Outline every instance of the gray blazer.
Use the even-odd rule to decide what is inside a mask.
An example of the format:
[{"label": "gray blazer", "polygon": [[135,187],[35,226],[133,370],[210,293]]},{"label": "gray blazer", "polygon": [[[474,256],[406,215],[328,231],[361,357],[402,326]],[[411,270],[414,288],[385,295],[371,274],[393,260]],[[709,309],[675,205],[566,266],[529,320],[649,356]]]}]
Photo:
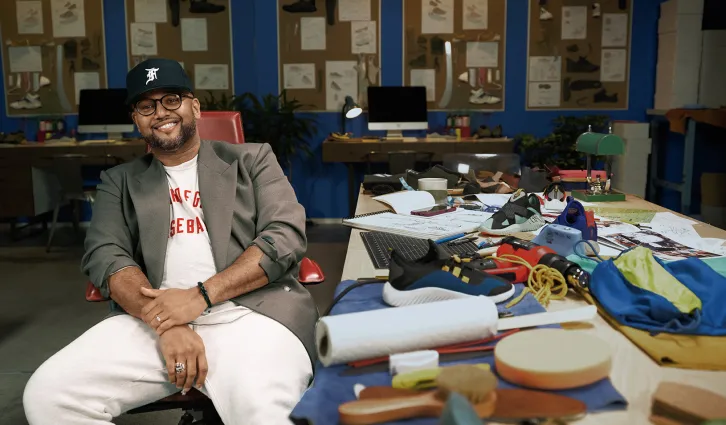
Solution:
[{"label": "gray blazer", "polygon": [[[310,294],[297,280],[298,265],[306,250],[305,213],[268,144],[232,144],[215,141],[202,141],[198,156],[198,174],[201,202],[217,272],[227,268],[253,243],[265,253],[260,263],[270,283],[260,289],[233,299],[236,303],[278,321],[289,329],[301,340],[314,364],[316,358],[314,327],[319,314]],[[86,237],[82,268],[104,297],[109,297],[108,276],[126,266],[139,266],[154,288],[159,288],[162,280],[170,220],[168,183],[163,166],[151,153],[101,173],[102,183],[98,186],[91,224]],[[112,302],[112,315],[125,313],[120,306]]]}]

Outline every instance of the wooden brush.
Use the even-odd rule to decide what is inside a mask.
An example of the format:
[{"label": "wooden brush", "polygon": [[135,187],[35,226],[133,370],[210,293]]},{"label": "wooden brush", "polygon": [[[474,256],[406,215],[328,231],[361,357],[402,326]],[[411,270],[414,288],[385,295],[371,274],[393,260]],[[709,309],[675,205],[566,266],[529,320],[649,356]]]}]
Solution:
[{"label": "wooden brush", "polygon": [[[555,419],[564,418],[576,418],[586,413],[586,405],[581,401],[554,393],[521,389],[496,389],[496,407],[489,417],[498,420],[541,418]],[[420,395],[422,391],[407,389],[400,389],[382,386],[365,387],[359,394],[359,400],[399,397],[411,397]]]},{"label": "wooden brush", "polygon": [[377,399],[357,400],[341,404],[338,409],[340,417],[340,422],[344,425],[369,425],[404,419],[419,417],[441,417],[447,398],[451,392],[456,392],[465,397],[472,403],[479,417],[486,417],[491,415],[495,408],[496,398],[494,390],[497,385],[497,379],[490,371],[481,369],[473,365],[458,365],[443,368],[436,378],[437,390],[423,392],[419,395]]}]

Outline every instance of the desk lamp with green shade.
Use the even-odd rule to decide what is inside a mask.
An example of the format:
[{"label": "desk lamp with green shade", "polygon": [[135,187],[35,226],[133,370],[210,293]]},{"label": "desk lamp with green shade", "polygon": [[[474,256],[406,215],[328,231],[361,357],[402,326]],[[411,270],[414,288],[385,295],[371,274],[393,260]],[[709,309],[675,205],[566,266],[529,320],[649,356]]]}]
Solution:
[{"label": "desk lamp with green shade", "polygon": [[[576,198],[588,202],[610,202],[625,201],[626,197],[624,193],[616,191],[611,188],[612,168],[612,155],[623,155],[625,152],[625,147],[622,138],[612,133],[612,128],[608,134],[595,133],[590,130],[580,135],[576,142],[576,151],[587,154],[587,176],[586,174],[587,188],[584,190],[573,190],[572,195]],[[592,162],[595,156],[606,156],[606,179],[603,183],[599,175],[594,180],[592,177]]]},{"label": "desk lamp with green shade", "polygon": [[346,135],[346,119],[352,119],[358,117],[362,112],[362,108],[355,102],[351,96],[346,96],[344,104],[341,113],[341,133]]}]

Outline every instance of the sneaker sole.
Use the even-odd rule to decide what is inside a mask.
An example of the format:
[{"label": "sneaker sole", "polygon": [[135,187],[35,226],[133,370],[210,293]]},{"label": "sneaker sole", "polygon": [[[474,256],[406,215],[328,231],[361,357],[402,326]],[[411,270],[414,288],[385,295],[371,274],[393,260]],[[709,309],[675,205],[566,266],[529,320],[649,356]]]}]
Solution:
[{"label": "sneaker sole", "polygon": [[[395,288],[388,282],[384,285],[383,292],[383,300],[389,305],[399,307],[404,306],[415,305],[448,300],[472,297],[471,295],[439,288],[424,288],[407,291],[402,291]],[[500,303],[509,299],[515,294],[515,286],[511,286],[510,290],[504,293],[493,296],[487,296],[495,303]]]},{"label": "sneaker sole", "polygon": [[529,232],[537,230],[545,225],[546,223],[541,215],[534,215],[524,223],[511,225],[503,229],[482,229],[480,230],[488,234],[499,235],[507,235],[515,233],[525,232]]}]

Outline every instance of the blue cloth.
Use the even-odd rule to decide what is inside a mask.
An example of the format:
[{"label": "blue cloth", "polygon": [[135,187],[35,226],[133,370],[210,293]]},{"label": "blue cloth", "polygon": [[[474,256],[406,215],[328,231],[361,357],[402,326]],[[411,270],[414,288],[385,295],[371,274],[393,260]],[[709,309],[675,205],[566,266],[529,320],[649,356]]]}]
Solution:
[{"label": "blue cloth", "polygon": [[[368,386],[391,386],[391,375],[387,372],[373,373],[356,376],[339,376],[339,373],[347,369],[346,365],[324,367],[319,362],[316,366],[314,382],[291,413],[291,417],[297,422],[318,425],[338,424],[338,406],[345,402],[355,400],[353,386],[358,383]],[[553,392],[583,401],[587,406],[589,412],[620,410],[627,408],[627,401],[613,386],[609,378],[588,386],[572,390]],[[382,301],[382,284],[370,284],[353,289],[341,299],[331,311],[331,315],[351,313],[386,308],[391,308]],[[544,312],[545,310],[531,294],[527,294],[523,299],[509,310],[516,315],[523,315]],[[394,424],[419,425],[438,425],[438,418],[400,421]],[[465,363],[489,363],[494,371],[494,358],[490,356],[447,364]],[[344,281],[336,288],[336,296],[346,288],[354,283],[354,281]],[[519,388],[500,379],[499,388]],[[515,297],[522,292],[523,285],[517,284]],[[506,310],[502,304],[498,306],[500,311]]]},{"label": "blue cloth", "polygon": [[692,291],[702,302],[702,309],[689,314],[680,312],[672,303],[662,296],[631,284],[622,274],[611,259],[598,264],[592,274],[591,292],[606,311],[621,324],[653,333],[667,332],[677,334],[720,336],[726,335],[726,278],[698,258],[691,258],[667,263],[654,257],[664,269]]}]

